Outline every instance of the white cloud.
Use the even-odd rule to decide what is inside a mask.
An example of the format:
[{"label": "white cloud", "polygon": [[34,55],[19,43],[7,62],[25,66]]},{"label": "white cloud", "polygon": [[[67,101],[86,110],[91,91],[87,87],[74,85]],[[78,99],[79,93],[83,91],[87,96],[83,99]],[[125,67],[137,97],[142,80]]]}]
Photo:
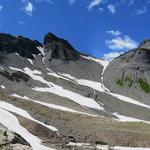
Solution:
[{"label": "white cloud", "polygon": [[102,3],[103,0],[91,0],[90,5],[89,3],[88,9],[91,10],[92,8],[97,6],[101,3]]},{"label": "white cloud", "polygon": [[30,16],[32,16],[33,10],[33,4],[31,2],[27,2],[24,8],[24,9],[27,15],[28,14]]},{"label": "white cloud", "polygon": [[0,12],[3,8],[3,5],[0,5]]},{"label": "white cloud", "polygon": [[110,40],[106,40],[105,42],[108,47],[113,50],[127,50],[136,48],[138,45],[139,44],[128,36],[126,35],[123,37],[118,37],[118,36]]},{"label": "white cloud", "polygon": [[112,14],[116,14],[116,9],[115,5],[111,4],[110,3],[107,7],[107,8]]},{"label": "white cloud", "polygon": [[119,30],[113,31],[115,30],[108,30],[110,31],[106,31],[106,33],[111,35],[114,36],[118,36],[122,34]]},{"label": "white cloud", "polygon": [[142,8],[138,10],[136,10],[136,14],[139,15],[145,14],[147,12],[147,8],[145,7]]},{"label": "white cloud", "polygon": [[111,53],[107,53],[103,55],[103,59],[109,61],[110,61],[124,53],[125,52],[109,52]]}]

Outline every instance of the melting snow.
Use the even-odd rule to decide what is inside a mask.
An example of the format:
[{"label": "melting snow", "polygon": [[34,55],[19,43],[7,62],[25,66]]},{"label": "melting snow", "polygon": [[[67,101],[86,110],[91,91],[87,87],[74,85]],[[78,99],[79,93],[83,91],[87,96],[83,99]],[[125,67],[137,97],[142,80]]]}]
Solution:
[{"label": "melting snow", "polygon": [[44,57],[45,56],[44,49],[43,47],[39,46],[37,48],[41,53]]},{"label": "melting snow", "polygon": [[26,59],[33,65],[34,65],[32,60],[30,59]]},{"label": "melting snow", "polygon": [[34,74],[35,72],[30,69],[26,67],[27,68],[24,68],[25,73],[29,75],[33,80],[37,80],[41,82],[42,83],[46,84],[49,87],[37,87],[33,88],[33,90],[43,92],[48,92],[53,93],[60,96],[65,97],[81,105],[82,106],[89,107],[87,108],[92,108],[100,110],[104,110],[104,108],[103,108],[97,103],[96,102],[94,99],[88,98],[81,95],[65,89],[62,87],[47,81],[41,76],[40,76],[36,74]]},{"label": "melting snow", "polygon": [[95,100],[88,98],[87,98],[76,93],[72,92],[68,90],[63,89],[62,87],[56,86],[53,88],[45,88],[37,87],[33,88],[33,90],[41,92],[48,92],[53,93],[62,97],[65,97],[79,104],[84,107],[84,106],[90,108],[101,110],[104,110],[104,108],[102,108],[98,103],[97,104]]},{"label": "melting snow", "polygon": [[1,85],[1,88],[3,89],[7,88],[3,85]]},{"label": "melting snow", "polygon": [[107,145],[92,145],[89,143],[77,143],[69,142],[68,146],[69,145],[70,146],[74,146],[88,148],[102,150],[107,150],[111,149],[116,150],[150,150],[150,148],[141,148],[131,147],[127,147],[117,146],[111,147]]},{"label": "melting snow", "polygon": [[60,78],[64,78],[64,79],[68,78],[75,81],[77,83],[81,85],[82,85],[93,88],[94,89],[101,92],[104,92],[114,97],[115,97],[120,100],[125,102],[132,103],[132,104],[148,108],[150,109],[150,106],[137,101],[138,100],[135,100],[131,98],[125,96],[110,92],[109,89],[108,89],[100,82],[96,82],[88,80],[82,79],[78,79],[68,74],[61,73],[57,74],[57,75],[51,72],[52,73],[49,73],[47,74],[52,75]]},{"label": "melting snow", "polygon": [[13,67],[9,67],[11,70],[18,71],[22,72],[22,70],[18,68]]},{"label": "melting snow", "polygon": [[53,109],[57,109],[60,110],[74,113],[78,113],[88,115],[97,117],[95,116],[97,115],[93,115],[86,113],[77,111],[63,106],[52,104],[48,103],[35,100],[28,98],[30,97],[24,96],[23,97],[21,96],[16,94],[12,94],[14,95],[10,95],[12,96],[27,100],[29,100],[42,105]]},{"label": "melting snow", "polygon": [[49,125],[47,125],[37,120],[32,117],[31,116],[28,112],[22,109],[18,108],[15,106],[11,104],[1,101],[0,102],[0,108],[2,108],[15,113],[22,116],[23,117],[33,121],[39,124],[40,124],[45,127],[48,128],[53,131],[57,131],[59,130],[54,127]]},{"label": "melting snow", "polygon": [[42,142],[39,138],[35,136],[30,133],[22,126],[20,124],[17,118],[9,112],[1,108],[0,109],[0,123],[2,124],[10,130],[11,130],[16,133],[18,134],[26,140],[31,146],[33,150],[55,150],[50,148],[49,148],[41,144]]},{"label": "melting snow", "polygon": [[122,115],[121,115],[118,113],[113,113],[113,115],[114,115],[119,118],[117,120],[119,119],[119,121],[124,122],[142,122],[150,124],[150,122],[138,119],[126,116]]}]

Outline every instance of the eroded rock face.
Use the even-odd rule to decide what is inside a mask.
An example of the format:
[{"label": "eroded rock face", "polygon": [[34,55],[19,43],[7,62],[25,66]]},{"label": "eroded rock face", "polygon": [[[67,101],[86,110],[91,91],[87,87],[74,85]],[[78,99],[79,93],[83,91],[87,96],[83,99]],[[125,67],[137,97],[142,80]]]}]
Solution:
[{"label": "eroded rock face", "polygon": [[27,38],[25,38],[21,36],[16,37],[9,34],[0,33],[0,51],[1,55],[13,53],[17,52],[20,56],[32,59],[34,59],[34,56],[32,55],[40,53],[38,49],[37,48],[38,46],[42,46],[43,45],[39,42],[35,40],[36,41],[31,40]]},{"label": "eroded rock face", "polygon": [[107,87],[113,91],[124,95],[128,95],[128,96],[146,103],[149,104],[150,104],[149,96],[150,90],[150,77],[149,79],[150,71],[150,40],[145,40],[145,41],[141,43],[139,47],[128,52],[120,56],[112,61],[107,68],[104,75],[104,82]]},{"label": "eroded rock face", "polygon": [[80,56],[79,52],[76,51],[69,43],[69,42],[63,39],[61,39],[57,37],[51,33],[49,33],[45,36],[44,41],[44,47],[45,57],[45,61],[51,61],[52,59],[56,59],[65,60],[63,61],[68,60],[74,60],[72,61],[78,60]]}]

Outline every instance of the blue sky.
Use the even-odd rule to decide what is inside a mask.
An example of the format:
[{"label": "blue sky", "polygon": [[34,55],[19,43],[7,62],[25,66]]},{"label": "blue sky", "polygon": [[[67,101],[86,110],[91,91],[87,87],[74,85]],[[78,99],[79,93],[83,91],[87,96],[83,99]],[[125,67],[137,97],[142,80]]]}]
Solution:
[{"label": "blue sky", "polygon": [[62,38],[66,39],[78,50],[84,53],[94,56],[104,58],[109,60],[118,55],[128,50],[136,47],[141,41],[145,39],[150,38],[150,0],[0,0],[0,32],[10,33],[14,35],[22,35],[28,37],[32,39],[36,39],[42,42],[44,36],[47,32],[51,32]]}]

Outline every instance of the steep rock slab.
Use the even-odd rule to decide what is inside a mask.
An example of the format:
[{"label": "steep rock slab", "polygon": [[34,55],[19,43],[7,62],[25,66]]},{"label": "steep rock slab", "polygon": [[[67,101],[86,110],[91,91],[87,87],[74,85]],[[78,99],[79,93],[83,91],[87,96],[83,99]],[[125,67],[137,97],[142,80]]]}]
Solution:
[{"label": "steep rock slab", "polygon": [[149,79],[150,71],[150,40],[144,40],[146,41],[142,42],[138,48],[130,51],[113,60],[109,65],[106,70],[104,74],[104,83],[111,91],[128,96],[132,98],[136,99],[149,105],[150,105],[150,77]]}]

